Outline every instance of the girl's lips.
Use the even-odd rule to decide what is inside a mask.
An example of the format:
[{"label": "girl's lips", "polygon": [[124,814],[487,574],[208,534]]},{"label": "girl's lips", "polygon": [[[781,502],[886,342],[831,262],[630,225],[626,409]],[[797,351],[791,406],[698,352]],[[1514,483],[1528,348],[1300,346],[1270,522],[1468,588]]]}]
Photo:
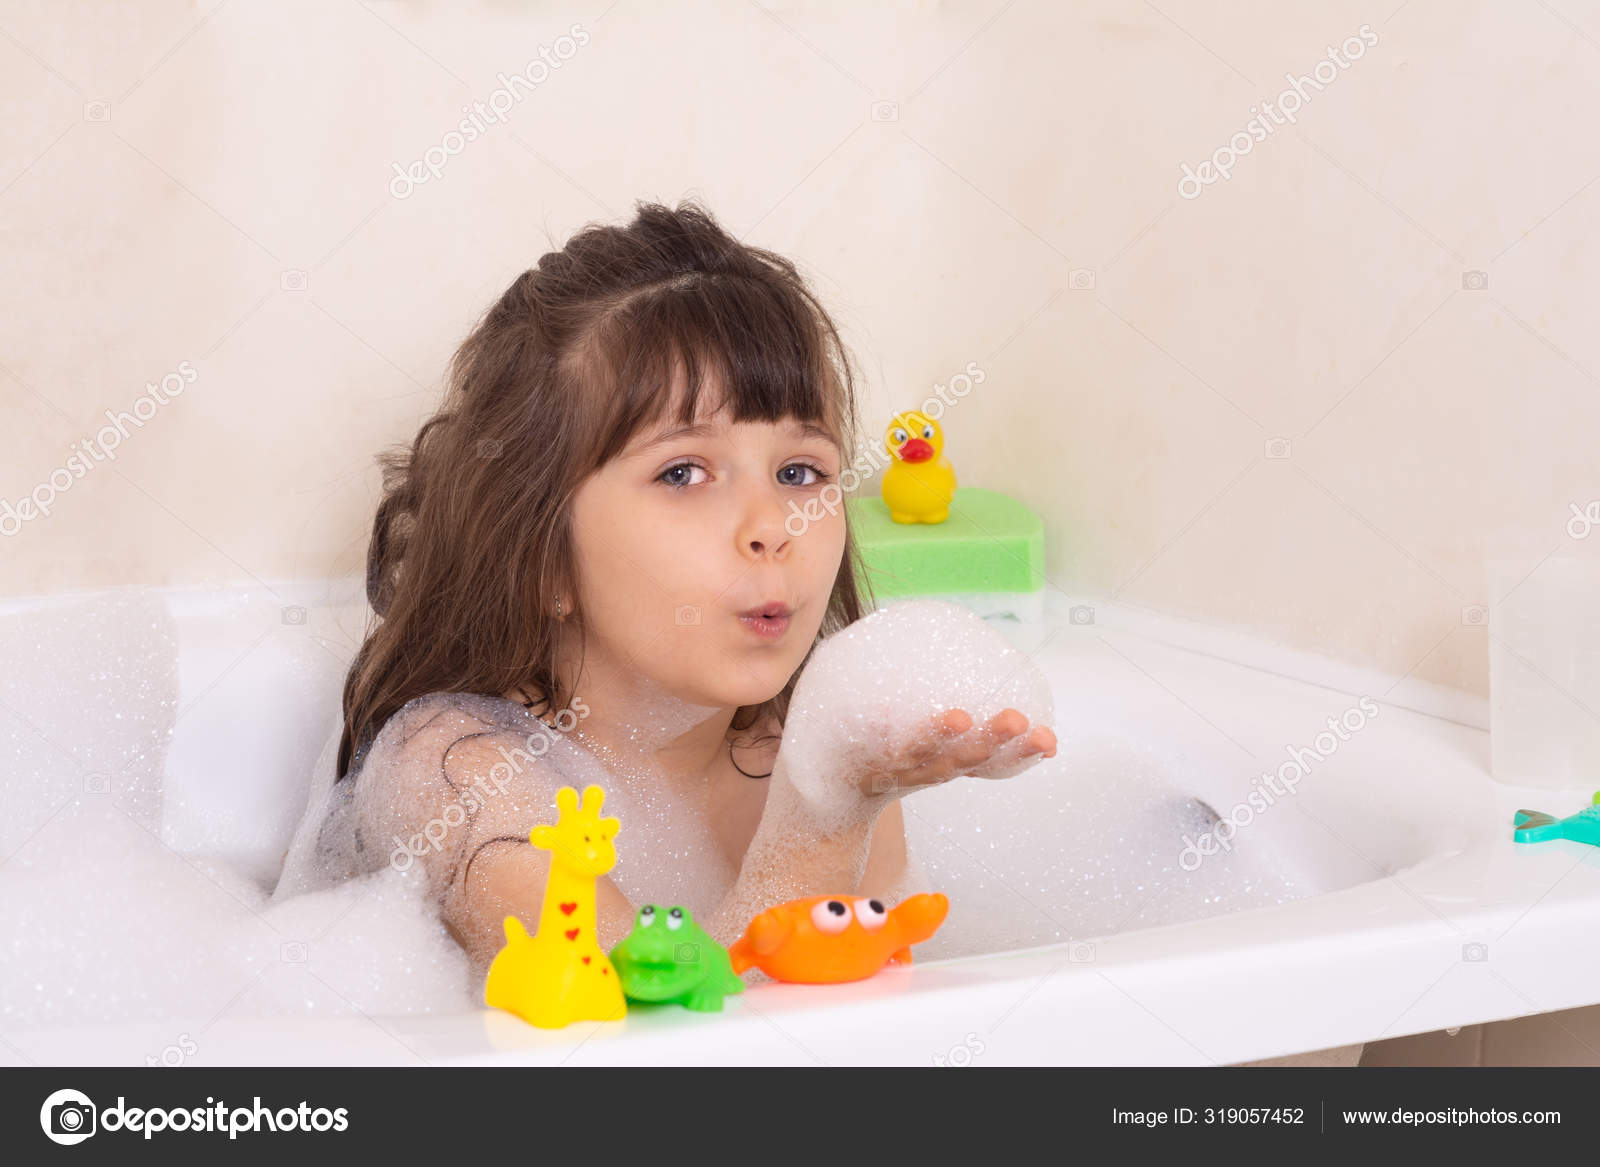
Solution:
[{"label": "girl's lips", "polygon": [[780,638],[786,630],[789,622],[789,616],[772,617],[741,615],[739,620],[757,636],[765,639],[774,640]]}]

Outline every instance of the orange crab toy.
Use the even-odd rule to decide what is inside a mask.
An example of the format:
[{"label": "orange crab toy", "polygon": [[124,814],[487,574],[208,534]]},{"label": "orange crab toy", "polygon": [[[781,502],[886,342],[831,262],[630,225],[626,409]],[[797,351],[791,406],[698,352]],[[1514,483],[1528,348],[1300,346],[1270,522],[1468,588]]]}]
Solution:
[{"label": "orange crab toy", "polygon": [[928,940],[944,922],[950,903],[943,893],[914,895],[890,911],[877,899],[841,895],[823,895],[788,901],[761,912],[728,951],[736,975],[756,966],[777,981],[801,983],[840,983],[868,978],[888,964],[911,964],[911,945]]}]

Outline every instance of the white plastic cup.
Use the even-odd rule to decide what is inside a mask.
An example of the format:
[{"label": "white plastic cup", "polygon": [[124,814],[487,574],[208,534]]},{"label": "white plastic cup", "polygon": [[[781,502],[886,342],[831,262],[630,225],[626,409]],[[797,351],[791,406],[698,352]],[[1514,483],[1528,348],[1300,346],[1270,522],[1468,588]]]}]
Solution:
[{"label": "white plastic cup", "polygon": [[1527,560],[1489,563],[1489,627],[1491,766],[1496,781],[1542,788],[1600,790],[1600,530],[1590,540],[1574,540],[1537,565]]}]

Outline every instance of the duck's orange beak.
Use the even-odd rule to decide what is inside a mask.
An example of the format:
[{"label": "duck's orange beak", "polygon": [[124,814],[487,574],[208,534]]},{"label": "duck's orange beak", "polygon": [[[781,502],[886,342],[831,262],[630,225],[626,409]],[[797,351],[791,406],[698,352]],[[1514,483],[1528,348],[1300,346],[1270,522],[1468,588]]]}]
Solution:
[{"label": "duck's orange beak", "polygon": [[919,463],[931,459],[934,453],[933,448],[929,442],[919,438],[912,438],[906,442],[899,452],[899,457],[904,461],[910,463]]}]

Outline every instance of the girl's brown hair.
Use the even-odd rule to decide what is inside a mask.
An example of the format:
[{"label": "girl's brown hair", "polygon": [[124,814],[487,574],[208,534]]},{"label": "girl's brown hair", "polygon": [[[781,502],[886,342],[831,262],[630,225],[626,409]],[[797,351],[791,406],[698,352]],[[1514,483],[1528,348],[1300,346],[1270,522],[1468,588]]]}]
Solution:
[{"label": "girl's brown hair", "polygon": [[[688,372],[677,416],[690,425],[708,380],[734,422],[794,419],[816,423],[835,436],[848,463],[856,422],[853,365],[833,323],[789,260],[737,241],[699,205],[686,201],[675,209],[642,202],[628,227],[589,225],[516,279],[452,357],[444,401],[409,445],[380,454],[384,485],[368,553],[366,590],[377,618],[346,676],[337,776],[342,779],[385,721],[412,698],[436,691],[500,694],[522,685],[558,709],[570,700],[557,675],[558,635],[582,635],[583,611],[558,622],[551,611],[553,596],[576,593],[570,503],[581,481],[619,453],[640,429],[669,412],[675,373]],[[860,617],[854,542],[849,536],[821,629],[824,635]],[[733,728],[747,729],[771,713],[782,723],[795,678],[765,705],[740,708]]]}]

